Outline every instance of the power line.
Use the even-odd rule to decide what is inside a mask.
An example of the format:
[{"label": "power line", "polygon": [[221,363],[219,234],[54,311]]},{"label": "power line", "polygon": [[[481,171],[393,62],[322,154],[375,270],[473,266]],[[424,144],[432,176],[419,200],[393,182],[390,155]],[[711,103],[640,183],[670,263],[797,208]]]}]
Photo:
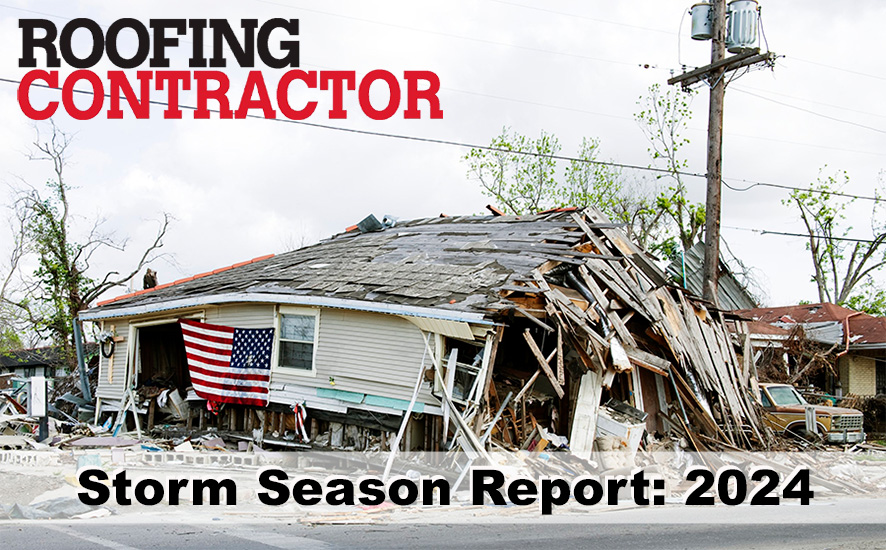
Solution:
[{"label": "power line", "polygon": [[44,12],[27,9],[15,6],[12,6],[4,4],[0,4],[0,7],[40,15],[61,19],[70,20],[69,18],[48,13]]},{"label": "power line", "polygon": [[[780,143],[805,147],[821,149],[832,151],[852,153],[866,155],[882,157],[886,156],[886,153],[882,152],[867,151],[822,145],[817,143],[800,142],[791,140],[780,139],[768,137],[751,135],[732,132],[724,132],[724,136],[766,141],[776,143]],[[696,128],[688,128],[686,129],[703,133],[703,130]]]},{"label": "power line", "polygon": [[[675,174],[689,177],[706,178],[704,174],[688,172],[675,172],[668,169],[588,159],[556,154],[549,154],[511,149],[442,139],[342,127],[285,118],[269,118],[258,115],[245,114],[245,118],[287,123],[336,131],[411,141],[430,143],[505,153],[510,154],[584,163],[611,167],[644,171],[670,175]],[[31,83],[31,86],[41,88],[60,91],[62,89],[45,84]],[[72,89],[73,93],[88,95],[96,95],[93,90]],[[156,100],[148,100],[148,104],[169,107],[168,102]],[[20,80],[4,78],[0,77],[0,82],[16,84],[21,84]],[[179,103],[178,108],[188,110],[197,110],[197,107]],[[207,111],[218,114],[220,109],[206,108]],[[104,93],[102,97],[111,98],[110,93]],[[120,101],[126,101],[126,97],[120,96]]]},{"label": "power line", "polygon": [[815,234],[808,234],[786,232],[730,226],[722,225],[723,228],[753,232],[763,235],[770,235],[808,238],[812,237],[818,239],[837,241],[842,241],[872,244],[879,244],[884,242],[884,239],[860,239],[845,237],[824,236]]},{"label": "power line", "polygon": [[[305,8],[264,0],[255,0],[263,3],[311,12],[380,25],[384,25],[419,32],[423,32],[467,40],[473,40],[493,44],[511,47],[523,48],[527,47],[502,42],[490,41],[468,37],[448,34],[366,19]],[[525,100],[450,88],[442,88],[450,91],[494,99],[593,115],[630,120],[631,118],[622,116]],[[733,133],[727,133],[726,135],[745,138],[791,144],[806,147],[812,147],[829,150],[879,156],[886,156],[882,153],[841,148],[816,144],[774,139],[761,136],[751,136]],[[495,2],[517,6],[525,8],[596,21],[609,24],[626,26],[645,30],[675,34],[671,32],[653,28],[627,24],[525,5],[503,0],[490,0]],[[72,18],[55,14],[22,8],[0,3],[0,7],[70,21]],[[530,48],[542,52],[558,55],[566,55],[625,65],[636,65],[631,63],[584,56],[578,56],[570,53]],[[313,66],[323,68],[329,68],[308,63],[302,63],[303,66]],[[886,116],[860,111],[854,111],[864,114],[879,116]],[[181,43],[193,43],[185,39],[178,38]],[[637,67],[656,68],[637,63]],[[882,130],[862,126],[862,127],[886,133]],[[737,88],[732,88],[744,93],[753,94]],[[765,97],[757,96],[764,100],[775,101]],[[706,131],[702,129],[689,128],[694,131]],[[837,119],[832,119],[840,122],[853,123]],[[796,108],[792,105],[780,103],[789,107]],[[107,25],[98,25],[107,30]],[[770,92],[776,95],[791,96]],[[811,100],[803,100],[815,103],[819,103]],[[822,103],[832,107],[840,107]],[[824,116],[813,112],[812,114]],[[873,76],[860,73],[866,76]]]},{"label": "power line", "polygon": [[563,15],[571,18],[580,19],[625,27],[672,35],[677,34],[672,31],[624,23],[571,13],[554,10],[521,4],[504,0],[489,0],[501,4],[509,5],[526,9],[554,14]]},{"label": "power line", "polygon": [[734,91],[759,98],[776,104],[784,106],[810,114],[833,121],[858,127],[880,133],[886,134],[886,130],[881,129],[834,117],[811,110],[763,96],[741,89],[734,89]]},{"label": "power line", "polygon": [[835,191],[818,190],[810,188],[804,188],[766,182],[757,182],[750,180],[732,178],[736,181],[752,184],[747,187],[743,188],[734,187],[724,180],[720,180],[728,189],[738,192],[744,192],[756,187],[768,187],[786,190],[809,192],[819,194],[836,196],[854,199],[866,200],[874,202],[886,202],[886,198],[875,196],[867,196]]},{"label": "power line", "polygon": [[789,57],[785,56],[786,58],[796,60],[801,62],[819,66],[831,69],[848,73],[867,77],[880,80],[886,80],[886,77],[844,68],[832,65],[825,64],[818,62],[796,57]]},{"label": "power line", "polygon": [[[310,127],[356,134],[418,142],[430,143],[509,154],[544,158],[649,172],[666,175],[706,178],[706,174],[671,170],[662,168],[588,159],[565,155],[538,153],[450,140],[349,128],[286,118],[268,118],[258,115],[253,115],[246,113],[245,118],[295,124]],[[801,187],[742,179],[730,178],[736,181],[751,184],[747,188],[741,189],[731,186],[725,180],[721,180],[724,185],[734,191],[743,192],[759,186],[839,196],[877,202],[886,202],[886,198],[863,196],[837,192],[823,191]],[[60,88],[34,82],[30,86],[46,89],[60,91]],[[72,93],[95,96],[94,90],[72,89]],[[21,85],[21,80],[0,77],[0,82]],[[148,104],[169,107],[168,102],[148,99]],[[179,104],[179,109],[198,110],[195,106]],[[218,114],[220,110],[207,108],[207,111]],[[110,93],[103,93],[103,97],[110,99]],[[120,101],[126,101],[126,97],[120,96]]]},{"label": "power line", "polygon": [[636,67],[644,64],[595,57],[522,45],[448,33],[426,29],[421,29],[409,26],[346,15],[303,7],[267,0],[255,0],[256,2],[293,9],[301,11],[363,22],[371,24],[406,30],[421,33],[492,45],[503,46],[542,53],[595,61]]},{"label": "power line", "polygon": [[476,92],[446,87],[440,87],[442,89],[453,92],[481,97],[530,105],[566,111],[618,119],[634,121],[634,118],[624,116],[581,109],[526,100]]},{"label": "power line", "polygon": [[769,90],[764,90],[757,88],[744,86],[742,89],[733,85],[731,89],[740,91],[749,90],[797,100],[804,102],[860,114],[882,118],[886,118],[886,114],[873,113],[869,111],[865,111],[848,107],[844,105],[839,105],[831,103],[822,102],[802,97],[795,96]]},{"label": "power line", "polygon": [[[466,36],[425,29],[416,28],[404,25],[346,15],[266,0],[255,0],[256,2],[334,17],[421,33],[492,45],[502,46],[548,54],[634,67],[656,68],[643,63],[616,60],[533,47]],[[0,7],[71,21],[69,17],[51,14],[4,4],[0,4]],[[188,42],[180,38],[180,42]],[[614,24],[619,24],[614,22],[608,22]],[[107,26],[99,25],[103,28]]]}]

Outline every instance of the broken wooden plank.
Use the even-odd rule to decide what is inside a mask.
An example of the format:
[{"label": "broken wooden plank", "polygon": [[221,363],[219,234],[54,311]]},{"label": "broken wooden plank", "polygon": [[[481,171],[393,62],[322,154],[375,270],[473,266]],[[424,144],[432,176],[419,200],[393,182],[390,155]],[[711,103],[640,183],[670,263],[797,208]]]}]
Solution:
[{"label": "broken wooden plank", "polygon": [[549,325],[545,323],[533,315],[522,308],[516,305],[513,309],[537,325],[541,328],[548,332],[554,332],[555,329]]},{"label": "broken wooden plank", "polygon": [[629,357],[642,361],[647,364],[654,366],[659,369],[666,371],[672,367],[671,362],[655,355],[639,349],[633,348],[626,348],[626,351]]},{"label": "broken wooden plank", "polygon": [[539,367],[536,371],[524,385],[513,400],[515,403],[519,402],[525,393],[529,391],[529,390],[535,382],[542,370]]},{"label": "broken wooden plank", "polygon": [[586,460],[590,458],[596,433],[597,412],[599,408],[602,391],[602,385],[601,376],[589,370],[582,377],[579,383],[578,395],[575,400],[575,410],[571,427],[569,442],[571,451],[577,456]]},{"label": "broken wooden plank", "polygon": [[585,310],[583,310],[577,306],[575,304],[572,300],[556,288],[553,288],[544,295],[559,302],[562,307],[568,309],[576,316],[580,318],[587,316],[593,322],[599,321],[599,317],[592,307]]},{"label": "broken wooden plank", "polygon": [[[451,395],[454,385],[454,381],[457,368],[457,362],[458,348],[453,347],[451,351],[447,362],[445,384],[447,390]],[[448,435],[450,411],[448,404],[444,401],[443,406],[443,427],[442,442],[444,442],[448,439]]]},{"label": "broken wooden plank", "polygon": [[488,363],[489,366],[485,374],[485,378],[483,388],[484,403],[488,405],[490,396],[489,391],[491,385],[497,349],[504,335],[504,326],[498,326],[492,338],[493,338],[491,346],[489,350],[489,355],[488,359],[484,358]]},{"label": "broken wooden plank", "polygon": [[668,371],[659,368],[638,358],[637,356],[633,356],[629,350],[628,355],[630,361],[634,364],[638,366],[646,369],[654,373],[664,377],[668,377],[669,375]]},{"label": "broken wooden plank", "polygon": [[533,354],[544,372],[549,379],[557,394],[561,399],[564,395],[564,391],[560,385],[555,375],[551,369],[529,330],[530,329],[525,329],[524,336]]}]

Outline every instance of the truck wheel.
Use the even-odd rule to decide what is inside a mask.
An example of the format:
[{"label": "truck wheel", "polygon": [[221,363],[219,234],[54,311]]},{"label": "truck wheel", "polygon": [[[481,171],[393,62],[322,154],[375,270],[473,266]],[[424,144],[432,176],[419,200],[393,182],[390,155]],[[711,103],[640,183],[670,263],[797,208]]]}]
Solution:
[{"label": "truck wheel", "polygon": [[799,427],[797,428],[791,428],[786,431],[786,435],[804,440],[815,443],[821,442],[822,436],[803,427]]}]

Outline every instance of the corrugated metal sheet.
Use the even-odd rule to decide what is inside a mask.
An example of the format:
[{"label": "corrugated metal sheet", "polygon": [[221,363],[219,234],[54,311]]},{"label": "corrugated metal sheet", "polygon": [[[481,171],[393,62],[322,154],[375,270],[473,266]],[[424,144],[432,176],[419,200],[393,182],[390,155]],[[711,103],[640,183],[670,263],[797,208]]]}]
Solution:
[{"label": "corrugated metal sheet", "polygon": [[[754,300],[741,285],[721,259],[720,264],[720,271],[718,283],[718,299],[720,308],[726,310],[749,309],[757,306]],[[699,242],[685,252],[685,275],[686,287],[698,296],[703,296],[703,266],[705,245]],[[674,261],[668,266],[667,271],[672,277],[683,278],[683,267],[679,261]]]}]

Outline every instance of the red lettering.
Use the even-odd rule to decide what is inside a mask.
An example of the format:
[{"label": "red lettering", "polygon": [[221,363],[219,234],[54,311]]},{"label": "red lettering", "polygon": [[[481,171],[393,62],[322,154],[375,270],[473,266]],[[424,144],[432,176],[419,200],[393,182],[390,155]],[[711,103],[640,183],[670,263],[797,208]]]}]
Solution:
[{"label": "red lettering", "polygon": [[309,101],[303,109],[297,110],[292,108],[288,99],[288,90],[292,81],[297,79],[303,81],[309,89],[316,89],[317,83],[317,75],[315,71],[308,72],[298,69],[286,72],[280,80],[277,89],[277,102],[280,110],[286,118],[293,120],[304,120],[311,116],[314,112],[317,106],[317,101]]},{"label": "red lettering", "polygon": [[343,107],[343,83],[347,83],[347,90],[355,90],[355,71],[321,71],[320,76],[320,89],[325,90],[329,89],[329,82],[332,81],[333,99],[333,107],[329,112],[329,119],[343,119],[347,118],[347,112]]},{"label": "red lettering", "polygon": [[[229,80],[226,74],[220,71],[194,71],[194,77],[196,81],[197,99],[197,108],[195,112],[195,119],[206,119],[210,118],[210,111],[207,104],[209,99],[217,101],[219,105],[219,113],[221,119],[232,119],[234,114],[230,108],[228,99],[226,95],[229,89]],[[210,79],[218,84],[217,88],[211,90],[207,87]]]},{"label": "red lettering", "polygon": [[[437,94],[440,88],[440,83],[439,78],[433,71],[405,71],[404,76],[407,82],[407,108],[404,112],[404,118],[409,119],[418,119],[422,115],[418,108],[418,100],[423,99],[428,101],[430,108],[430,119],[442,119],[443,113],[440,107],[440,102]],[[427,81],[429,85],[428,89],[422,90],[418,90],[418,80]]]},{"label": "red lettering", "polygon": [[157,71],[155,86],[157,90],[162,90],[166,88],[166,84],[169,83],[168,94],[167,108],[164,112],[164,119],[182,119],[182,112],[179,107],[179,83],[182,90],[190,90],[190,72],[186,71]]},{"label": "red lettering", "polygon": [[29,118],[33,120],[45,120],[49,118],[54,114],[58,107],[58,101],[50,101],[45,109],[35,109],[30,101],[29,93],[31,84],[37,80],[41,80],[47,83],[51,87],[58,88],[58,71],[33,70],[27,72],[18,87],[17,96],[20,107],[23,113]]},{"label": "red lettering", "polygon": [[[104,98],[104,89],[102,81],[94,72],[87,70],[77,70],[72,73],[66,78],[62,88],[62,102],[67,113],[73,118],[77,120],[88,120],[94,118],[100,111],[102,107]],[[81,80],[85,80],[89,82],[92,88],[91,93],[91,102],[89,106],[86,110],[82,110],[77,107],[73,98],[76,84]]]},{"label": "red lettering", "polygon": [[132,111],[137,119],[148,119],[150,114],[150,82],[153,76],[153,71],[138,71],[136,75],[140,85],[140,95],[136,96],[135,92],[123,71],[108,71],[110,90],[110,108],[107,112],[108,119],[123,119],[123,112],[120,107],[120,97],[122,93]]},{"label": "red lettering", "polygon": [[[359,101],[361,108],[365,114],[374,120],[384,120],[389,118],[395,114],[399,106],[400,100],[400,91],[399,84],[395,76],[389,72],[384,70],[373,70],[366,75],[361,81],[358,93]],[[389,89],[389,100],[387,106],[381,110],[376,110],[371,104],[369,92],[372,85],[376,80],[383,80],[387,85]]]},{"label": "red lettering", "polygon": [[[270,98],[261,71],[249,71],[247,79],[238,109],[235,113],[235,118],[242,119],[247,117],[249,109],[257,108],[262,109],[264,117],[270,119],[276,118],[276,113],[274,109]],[[253,100],[253,96],[257,90],[259,98]]]}]

